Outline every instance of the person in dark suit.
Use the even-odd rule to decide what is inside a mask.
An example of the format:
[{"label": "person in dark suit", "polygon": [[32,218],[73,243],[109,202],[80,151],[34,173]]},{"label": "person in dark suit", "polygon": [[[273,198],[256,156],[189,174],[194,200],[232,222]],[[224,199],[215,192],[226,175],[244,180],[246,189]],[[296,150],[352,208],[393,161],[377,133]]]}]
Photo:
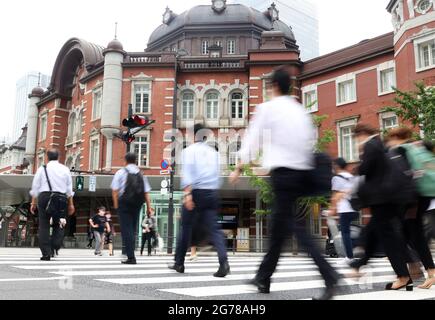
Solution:
[{"label": "person in dark suit", "polygon": [[392,200],[385,187],[387,179],[389,179],[388,172],[390,172],[389,163],[384,145],[380,138],[379,131],[365,124],[358,124],[355,129],[354,133],[360,147],[361,159],[361,163],[358,170],[359,175],[364,177],[364,182],[359,189],[358,194],[364,206],[370,208],[372,216],[366,231],[365,255],[362,259],[353,261],[350,266],[358,270],[364,265],[366,265],[375,252],[377,244],[377,239],[382,242],[384,249],[397,276],[397,281],[386,284],[386,290],[397,290],[405,288],[410,292],[413,288],[412,281],[407,266],[407,249],[403,235],[399,227],[401,222],[400,214],[401,212],[399,205]]}]

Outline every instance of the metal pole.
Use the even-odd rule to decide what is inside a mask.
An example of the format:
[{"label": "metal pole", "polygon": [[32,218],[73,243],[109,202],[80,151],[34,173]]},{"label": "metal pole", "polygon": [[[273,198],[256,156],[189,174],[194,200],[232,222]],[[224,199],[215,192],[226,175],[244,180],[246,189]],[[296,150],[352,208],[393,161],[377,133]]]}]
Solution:
[{"label": "metal pole", "polygon": [[174,81],[173,109],[172,120],[172,128],[173,130],[171,139],[172,141],[171,160],[170,181],[169,203],[168,212],[168,238],[167,253],[171,255],[173,250],[174,228],[174,174],[176,165],[175,161],[176,151],[175,144],[176,136],[175,136],[177,116],[177,66],[178,68],[177,59],[177,53],[175,56]]}]

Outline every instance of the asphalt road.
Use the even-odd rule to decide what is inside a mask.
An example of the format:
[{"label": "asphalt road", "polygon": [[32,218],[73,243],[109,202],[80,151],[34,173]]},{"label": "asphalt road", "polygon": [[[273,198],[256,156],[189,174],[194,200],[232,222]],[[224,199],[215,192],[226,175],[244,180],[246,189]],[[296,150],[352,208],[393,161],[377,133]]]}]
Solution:
[{"label": "asphalt road", "polygon": [[[197,261],[192,262],[187,258],[185,274],[179,274],[167,268],[167,264],[173,262],[173,257],[165,255],[158,255],[138,257],[138,265],[128,266],[120,264],[121,256],[109,257],[107,251],[103,257],[95,257],[92,250],[61,249],[60,256],[49,262],[40,261],[39,249],[0,248],[0,300],[27,300],[40,299],[63,300],[215,300],[227,301],[248,300],[305,300],[321,294],[323,287],[323,282],[312,260],[305,256],[287,256],[281,259],[280,264],[275,274],[269,295],[260,294],[245,282],[253,277],[263,255],[249,254],[230,255],[231,274],[222,280],[211,276],[218,268],[217,258],[214,253],[201,253]],[[385,284],[394,279],[394,274],[387,259],[373,259],[363,278],[358,281],[347,278],[341,282],[340,291],[336,299],[353,300],[435,300],[435,287],[429,290],[422,290],[415,288],[413,292],[400,291],[388,292],[384,290]],[[337,264],[340,259],[328,259],[344,276],[351,271],[348,267]]]}]

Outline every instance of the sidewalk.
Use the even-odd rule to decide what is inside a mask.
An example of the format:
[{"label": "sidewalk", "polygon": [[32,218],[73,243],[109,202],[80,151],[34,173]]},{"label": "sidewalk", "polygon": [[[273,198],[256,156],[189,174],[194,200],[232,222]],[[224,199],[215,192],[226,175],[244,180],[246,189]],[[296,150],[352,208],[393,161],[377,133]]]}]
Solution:
[{"label": "sidewalk", "polygon": [[[12,255],[39,255],[41,251],[37,248],[28,248],[10,247],[5,248],[0,248],[0,256]],[[94,249],[74,249],[66,248],[60,250],[60,257],[65,256],[85,256],[94,257]],[[232,251],[228,251],[228,257],[263,257],[266,253],[244,252],[236,252],[234,255]],[[198,251],[198,256],[201,257],[217,256],[216,252],[210,251]],[[281,256],[288,257],[308,257],[307,253],[299,253],[298,255],[294,255],[291,253],[285,253]],[[157,252],[157,254],[152,256],[169,257],[175,255],[173,254],[161,253]],[[121,257],[120,250],[115,250],[115,257]],[[108,256],[108,251],[106,250],[103,252],[104,256]],[[139,252],[136,252],[136,256],[139,257]],[[189,251],[186,255],[189,256]]]}]

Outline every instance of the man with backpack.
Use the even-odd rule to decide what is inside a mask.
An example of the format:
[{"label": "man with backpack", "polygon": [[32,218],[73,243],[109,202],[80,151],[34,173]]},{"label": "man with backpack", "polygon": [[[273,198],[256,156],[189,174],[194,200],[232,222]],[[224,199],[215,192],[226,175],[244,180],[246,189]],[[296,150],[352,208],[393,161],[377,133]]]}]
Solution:
[{"label": "man with backpack", "polygon": [[152,211],[150,194],[151,188],[146,177],[143,176],[137,164],[137,156],[133,153],[127,153],[125,157],[126,166],[118,171],[115,175],[111,185],[112,191],[113,205],[118,214],[120,220],[122,241],[128,259],[122,261],[123,264],[136,264],[135,251],[135,233],[137,229],[140,212],[145,201],[147,208],[147,214]]}]

